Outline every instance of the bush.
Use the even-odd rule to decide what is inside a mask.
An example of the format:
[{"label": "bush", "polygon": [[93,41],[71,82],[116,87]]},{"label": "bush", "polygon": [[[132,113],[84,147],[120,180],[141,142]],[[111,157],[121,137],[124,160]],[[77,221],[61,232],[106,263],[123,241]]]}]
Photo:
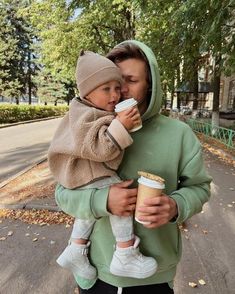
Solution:
[{"label": "bush", "polygon": [[0,123],[12,123],[16,122],[32,120],[36,119],[60,116],[64,115],[68,110],[68,106],[57,106],[29,105],[21,105],[3,104],[5,105],[0,105]]},{"label": "bush", "polygon": [[168,117],[170,114],[170,109],[169,109],[163,108],[165,109],[161,109],[160,114],[161,114]]}]

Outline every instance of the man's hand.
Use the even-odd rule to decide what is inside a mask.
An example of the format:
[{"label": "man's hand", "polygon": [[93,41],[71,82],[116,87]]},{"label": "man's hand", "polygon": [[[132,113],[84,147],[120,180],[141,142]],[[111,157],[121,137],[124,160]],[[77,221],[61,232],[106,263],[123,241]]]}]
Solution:
[{"label": "man's hand", "polygon": [[121,216],[128,216],[132,215],[135,209],[136,200],[137,192],[137,188],[127,188],[132,184],[133,180],[129,180],[119,183],[120,184],[115,184],[110,187],[108,199],[108,211],[114,215]]},{"label": "man's hand", "polygon": [[168,223],[168,222],[178,214],[177,205],[175,201],[171,198],[168,196],[164,194],[163,193],[160,197],[156,197],[147,199],[144,202],[144,206],[140,207],[138,211],[141,212],[146,215],[137,217],[139,220],[145,222],[150,222],[150,224],[145,224],[144,226],[148,228],[156,228]]}]

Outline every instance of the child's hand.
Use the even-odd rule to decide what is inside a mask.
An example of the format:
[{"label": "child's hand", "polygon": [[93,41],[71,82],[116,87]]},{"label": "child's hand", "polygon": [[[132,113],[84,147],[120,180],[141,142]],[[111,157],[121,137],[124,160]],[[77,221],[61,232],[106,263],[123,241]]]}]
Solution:
[{"label": "child's hand", "polygon": [[135,127],[137,125],[138,125],[141,120],[139,112],[136,108],[131,108],[117,114],[117,118],[123,125],[128,131]]}]

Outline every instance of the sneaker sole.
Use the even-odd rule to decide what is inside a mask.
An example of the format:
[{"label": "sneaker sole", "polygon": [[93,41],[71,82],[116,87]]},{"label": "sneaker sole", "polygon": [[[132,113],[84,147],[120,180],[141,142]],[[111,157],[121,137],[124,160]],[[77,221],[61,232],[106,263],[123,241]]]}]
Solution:
[{"label": "sneaker sole", "polygon": [[110,271],[113,275],[125,277],[131,277],[133,278],[144,279],[149,277],[156,273],[157,269],[157,267],[156,267],[152,269],[147,272],[139,273],[134,273],[127,270],[121,270],[116,268],[112,266],[110,267]]}]

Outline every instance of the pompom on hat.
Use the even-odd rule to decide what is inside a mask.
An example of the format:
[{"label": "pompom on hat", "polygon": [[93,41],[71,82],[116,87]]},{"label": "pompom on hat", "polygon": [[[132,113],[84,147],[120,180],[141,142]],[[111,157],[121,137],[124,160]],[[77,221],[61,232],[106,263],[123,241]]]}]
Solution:
[{"label": "pompom on hat", "polygon": [[79,57],[77,62],[76,73],[75,78],[76,76],[76,81],[79,92],[81,98],[83,98],[92,91],[96,88],[105,83],[113,80],[118,81],[121,83],[123,82],[121,72],[119,68],[110,60],[96,53],[89,51],[84,51],[82,50]]}]

